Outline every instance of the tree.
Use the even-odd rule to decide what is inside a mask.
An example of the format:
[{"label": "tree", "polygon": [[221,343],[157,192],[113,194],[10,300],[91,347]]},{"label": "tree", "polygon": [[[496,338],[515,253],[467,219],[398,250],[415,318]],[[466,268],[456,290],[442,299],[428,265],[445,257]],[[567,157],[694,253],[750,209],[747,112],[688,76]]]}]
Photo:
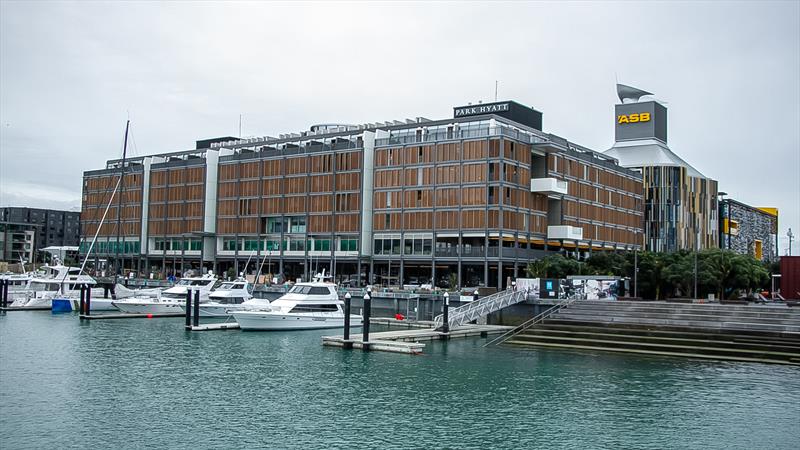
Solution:
[{"label": "tree", "polygon": [[532,278],[565,278],[571,275],[578,275],[582,273],[582,263],[576,260],[567,258],[559,254],[553,254],[545,257],[539,260],[530,261],[526,269],[527,275]]},{"label": "tree", "polygon": [[595,275],[620,276],[627,276],[629,271],[627,258],[621,254],[609,252],[595,252],[586,260],[585,267],[585,273]]}]

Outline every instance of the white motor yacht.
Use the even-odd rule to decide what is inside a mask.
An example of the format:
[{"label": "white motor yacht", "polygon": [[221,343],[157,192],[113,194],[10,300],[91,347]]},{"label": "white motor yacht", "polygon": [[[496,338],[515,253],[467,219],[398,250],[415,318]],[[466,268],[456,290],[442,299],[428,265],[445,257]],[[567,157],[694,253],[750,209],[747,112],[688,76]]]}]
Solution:
[{"label": "white motor yacht", "polygon": [[158,298],[142,297],[136,297],[113,301],[111,304],[121,311],[126,313],[141,314],[157,314],[178,313],[182,312],[181,306],[185,304],[186,300],[187,290],[191,289],[192,291],[199,290],[201,303],[209,301],[209,294],[214,287],[217,280],[216,276],[211,272],[200,277],[184,278],[177,282],[174,286],[163,291]]},{"label": "white motor yacht", "polygon": [[57,298],[63,298],[73,300],[79,299],[81,285],[89,285],[92,289],[92,297],[97,299],[96,303],[92,300],[92,310],[102,310],[111,309],[111,299],[102,299],[103,289],[95,287],[97,283],[91,276],[81,274],[81,269],[76,267],[69,267],[61,265],[42,266],[43,273],[30,279],[25,289],[16,293],[13,297],[9,295],[14,301],[9,307],[27,309],[44,309],[52,307],[52,299]]},{"label": "white motor yacht", "polygon": [[[250,289],[249,283],[242,277],[230,282],[223,282],[221,285],[208,295],[208,301],[200,304],[200,317],[220,317],[224,318],[229,317],[232,312],[245,309],[254,306],[267,306],[270,302],[260,299],[253,299]],[[185,302],[181,307],[181,311],[185,313]]]},{"label": "white motor yacht", "polygon": [[[319,278],[313,282],[299,283],[292,287],[289,292],[265,306],[232,312],[233,316],[242,330],[299,330],[333,328],[340,328],[344,326],[344,319],[343,302],[339,299],[335,284],[323,281]],[[362,316],[351,314],[351,326],[360,327],[363,321]]]},{"label": "white motor yacht", "polygon": [[31,278],[32,278],[37,274],[27,273],[21,274],[8,272],[10,273],[6,273],[0,274],[0,280],[4,280],[8,285],[9,298],[16,294],[25,290]]}]

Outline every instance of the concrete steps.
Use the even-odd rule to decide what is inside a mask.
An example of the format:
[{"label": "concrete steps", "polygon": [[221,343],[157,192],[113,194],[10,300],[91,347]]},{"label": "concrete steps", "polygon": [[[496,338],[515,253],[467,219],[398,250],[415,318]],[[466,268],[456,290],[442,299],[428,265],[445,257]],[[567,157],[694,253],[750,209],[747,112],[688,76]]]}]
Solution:
[{"label": "concrete steps", "polygon": [[713,359],[800,365],[800,312],[784,307],[702,305],[690,304],[669,304],[661,302],[578,301],[534,327],[524,330],[505,342],[510,345],[606,351]]}]

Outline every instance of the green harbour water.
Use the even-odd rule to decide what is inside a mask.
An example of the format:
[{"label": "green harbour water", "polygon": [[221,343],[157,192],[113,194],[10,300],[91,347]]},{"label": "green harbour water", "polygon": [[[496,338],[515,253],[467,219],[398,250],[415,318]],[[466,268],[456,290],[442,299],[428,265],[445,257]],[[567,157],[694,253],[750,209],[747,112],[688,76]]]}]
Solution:
[{"label": "green harbour water", "polygon": [[583,352],[481,347],[487,340],[476,338],[429,343],[421,356],[322,348],[321,335],[340,334],[340,330],[265,333],[230,331],[186,333],[181,318],[80,321],[76,315],[41,312],[14,312],[0,315],[0,445],[1,449],[44,448],[460,448],[761,449],[795,449],[800,447],[800,371],[799,367]]}]

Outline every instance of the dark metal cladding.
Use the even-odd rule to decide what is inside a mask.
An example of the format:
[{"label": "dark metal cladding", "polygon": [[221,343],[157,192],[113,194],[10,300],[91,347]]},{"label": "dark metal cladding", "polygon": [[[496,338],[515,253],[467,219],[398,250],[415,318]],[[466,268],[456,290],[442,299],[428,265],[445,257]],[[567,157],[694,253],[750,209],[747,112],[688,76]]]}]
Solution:
[{"label": "dark metal cladding", "polygon": [[458,118],[470,116],[493,114],[507,118],[540,131],[542,130],[542,113],[536,110],[513,101],[498,102],[454,107],[454,118]]}]

